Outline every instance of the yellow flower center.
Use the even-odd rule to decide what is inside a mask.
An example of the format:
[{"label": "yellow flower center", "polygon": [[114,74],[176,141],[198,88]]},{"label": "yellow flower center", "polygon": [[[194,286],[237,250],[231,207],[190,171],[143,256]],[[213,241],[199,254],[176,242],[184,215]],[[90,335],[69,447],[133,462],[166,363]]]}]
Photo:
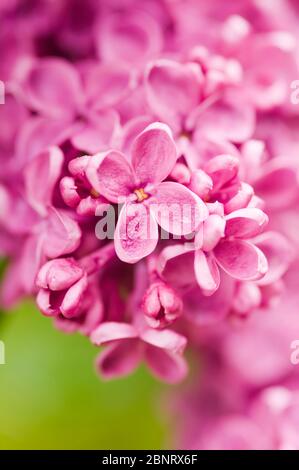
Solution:
[{"label": "yellow flower center", "polygon": [[133,192],[136,194],[138,202],[142,202],[149,197],[148,194],[146,194],[143,188],[139,188],[141,189],[137,189]]},{"label": "yellow flower center", "polygon": [[98,198],[100,195],[93,187],[90,191],[91,196],[94,198]]}]

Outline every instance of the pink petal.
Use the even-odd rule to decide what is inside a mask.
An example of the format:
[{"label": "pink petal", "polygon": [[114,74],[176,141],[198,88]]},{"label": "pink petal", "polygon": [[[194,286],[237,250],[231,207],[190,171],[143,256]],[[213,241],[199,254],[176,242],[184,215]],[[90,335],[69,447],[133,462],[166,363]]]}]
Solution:
[{"label": "pink petal", "polygon": [[56,118],[69,117],[74,116],[79,105],[82,92],[80,82],[75,68],[66,61],[59,59],[49,58],[37,61],[30,70],[26,79],[24,86],[25,97],[30,106],[35,110],[49,117]]},{"label": "pink petal", "polygon": [[268,222],[268,216],[264,212],[259,209],[255,208],[244,208],[233,212],[226,216],[225,235],[228,237],[233,236],[237,238],[247,239],[255,236],[261,233],[264,229]]},{"label": "pink petal", "polygon": [[83,276],[83,277],[69,288],[66,293],[61,304],[60,309],[61,313],[67,318],[71,318],[77,315],[80,311],[81,306],[84,296],[86,290],[88,286],[88,281],[87,276]]},{"label": "pink petal", "polygon": [[162,350],[151,346],[147,346],[145,353],[146,362],[152,371],[154,375],[161,380],[171,384],[177,383],[183,380],[186,376],[188,372],[188,368],[187,364],[185,360],[182,356],[178,354],[174,354],[168,351]]},{"label": "pink petal", "polygon": [[46,225],[43,232],[44,242],[43,246],[45,254],[50,258],[55,258],[66,254],[71,253],[77,249],[81,240],[81,229],[76,221],[69,217],[65,211],[57,210],[52,207],[49,209],[49,213]]},{"label": "pink petal", "polygon": [[93,196],[89,196],[81,200],[77,207],[77,214],[79,215],[83,215],[100,216],[111,207],[109,203],[107,203],[106,199],[100,197],[94,198]]},{"label": "pink petal", "polygon": [[285,158],[276,158],[264,165],[263,174],[254,184],[255,191],[258,196],[265,200],[268,208],[273,210],[277,210],[287,208],[295,201],[298,196],[299,185],[296,171],[294,168],[286,166]]},{"label": "pink petal", "polygon": [[82,277],[84,273],[82,268],[77,264],[73,258],[63,258],[49,261],[43,265],[38,274],[36,281],[36,285],[41,288],[53,290],[63,290],[68,288],[76,282]]},{"label": "pink petal", "polygon": [[140,342],[137,340],[132,339],[128,340],[117,341],[107,346],[103,352],[98,357],[96,361],[96,367],[98,371],[104,379],[113,379],[131,374],[138,366],[142,359],[142,351]]},{"label": "pink petal", "polygon": [[1,282],[0,297],[1,307],[7,310],[13,308],[16,304],[24,295],[24,289],[22,285],[22,276],[20,270],[20,265],[19,261],[11,261],[5,272],[5,276]]},{"label": "pink petal", "polygon": [[191,63],[187,64],[181,64],[177,62],[169,60],[158,60],[148,70],[146,85],[147,96],[149,104],[153,110],[161,119],[176,125],[179,127],[181,123],[195,107],[199,104],[201,88],[203,79],[200,67],[196,64]]},{"label": "pink petal", "polygon": [[207,429],[205,429],[200,442],[200,449],[207,451],[239,451],[258,451],[273,450],[273,443],[271,433],[265,432],[263,428],[255,422],[252,418],[240,413],[241,414],[234,412],[230,414],[218,415],[216,419],[212,418]]},{"label": "pink petal", "polygon": [[226,140],[235,143],[241,143],[249,139],[253,134],[255,127],[255,112],[253,106],[244,100],[244,96],[239,93],[234,92],[224,96],[198,114],[198,118],[197,129],[201,131],[207,139],[212,139],[220,141]]},{"label": "pink petal", "polygon": [[93,63],[88,70],[84,85],[86,93],[87,106],[97,110],[108,109],[120,103],[129,93],[135,85],[135,78],[131,70],[118,64]]},{"label": "pink petal", "polygon": [[195,254],[194,263],[194,268],[196,276],[197,281],[202,290],[205,295],[212,295],[218,289],[220,282],[220,275],[218,267],[216,262],[213,256],[205,254],[202,250],[196,250]]},{"label": "pink petal", "polygon": [[73,177],[65,176],[60,181],[60,190],[62,197],[64,201],[69,207],[76,208],[79,203],[80,203],[81,199],[80,194],[79,196],[77,185],[75,180]]},{"label": "pink petal", "polygon": [[58,147],[51,147],[50,149],[41,153],[27,164],[24,175],[25,180],[26,196],[28,201],[35,210],[42,216],[46,215],[48,207],[51,203],[54,188],[61,173],[64,157],[61,151]]},{"label": "pink petal", "polygon": [[16,158],[20,163],[28,161],[31,158],[46,150],[51,146],[55,145],[59,145],[69,138],[72,132],[72,126],[68,120],[64,119],[52,119],[36,116],[28,119],[25,124],[21,128],[16,141]]},{"label": "pink petal", "polygon": [[267,232],[260,235],[254,239],[254,243],[258,248],[262,250],[266,257],[269,265],[268,273],[259,281],[259,285],[266,285],[271,284],[279,280],[286,272],[294,257],[294,252],[292,247],[288,240],[284,236],[277,232]]},{"label": "pink petal", "polygon": [[265,154],[265,141],[256,139],[250,139],[242,144],[240,149],[242,161],[242,170],[246,175],[246,179],[251,182],[254,180],[256,180],[264,164],[266,155]]},{"label": "pink petal", "polygon": [[154,183],[163,181],[170,173],[174,166],[177,159],[177,152],[170,128],[166,125],[161,123],[153,123],[146,128],[142,133],[138,135],[132,145],[132,164],[138,179],[138,184]]},{"label": "pink petal", "polygon": [[117,132],[119,127],[119,118],[116,112],[112,110],[104,111],[91,114],[85,118],[85,121],[81,123],[79,121],[78,126],[71,137],[71,141],[76,149],[92,154],[107,150],[113,144],[113,139]]},{"label": "pink petal", "polygon": [[43,249],[43,245],[42,238],[38,235],[33,234],[26,239],[23,243],[22,250],[20,256],[19,262],[20,278],[22,282],[22,286],[25,292],[31,294],[35,291],[35,284],[36,276],[39,270],[41,265],[45,262],[45,254]]},{"label": "pink petal", "polygon": [[200,223],[208,217],[208,211],[206,206],[200,198],[186,187],[178,183],[172,182],[165,182],[156,186],[154,196],[149,200],[150,208],[154,215],[159,225],[168,232],[177,235],[186,235],[191,233],[198,227]]},{"label": "pink petal", "polygon": [[153,119],[148,115],[138,115],[132,118],[125,123],[122,128],[122,132],[120,138],[120,147],[126,155],[131,155],[132,146],[137,136],[148,126],[152,123]]},{"label": "pink petal", "polygon": [[247,207],[251,200],[254,194],[254,192],[253,188],[249,184],[242,182],[238,191],[236,195],[231,198],[225,205],[225,210],[226,214],[230,213],[239,209],[241,209]]},{"label": "pink petal", "polygon": [[[105,313],[103,304],[101,296],[98,291],[97,286],[95,288],[96,292],[94,294],[94,300],[92,304],[85,314],[83,323],[79,323],[78,327],[78,331],[83,335],[90,336],[91,332],[95,330],[97,326],[103,322]],[[89,287],[90,289],[90,284]]]},{"label": "pink petal", "polygon": [[202,170],[199,169],[192,172],[190,182],[188,186],[190,190],[196,193],[200,198],[204,199],[209,197],[209,193],[210,193],[213,187],[213,182],[210,176]]},{"label": "pink petal", "polygon": [[135,263],[153,252],[158,242],[158,226],[149,209],[143,204],[133,204],[125,204],[121,210],[114,235],[115,249],[118,256],[122,261],[129,263]]},{"label": "pink petal", "polygon": [[157,261],[157,270],[160,276],[167,281],[171,285],[175,287],[187,287],[195,283],[194,268],[194,254],[193,247],[187,248],[184,243],[180,245],[171,245],[162,250]]},{"label": "pink petal", "polygon": [[220,321],[228,315],[231,309],[234,297],[235,285],[235,281],[222,271],[220,274],[221,277],[219,287],[213,295],[208,296],[204,294],[201,288],[197,286],[191,290],[189,290],[183,298],[185,313],[189,319],[197,325],[209,325]]},{"label": "pink petal", "polygon": [[259,279],[267,272],[268,264],[265,255],[256,247],[252,244],[245,241],[235,239],[237,240],[225,240],[221,241],[214,250],[214,253],[218,263],[224,271],[233,277],[240,280],[255,280]]},{"label": "pink petal", "polygon": [[254,282],[239,282],[237,288],[233,302],[233,309],[242,315],[246,315],[256,309],[261,305],[262,299],[262,295],[261,290],[258,285]]},{"label": "pink petal", "polygon": [[69,163],[68,165],[68,169],[72,176],[79,177],[84,178],[86,173],[86,170],[90,161],[92,157],[89,155],[84,155],[72,159]]},{"label": "pink petal", "polygon": [[86,173],[88,179],[93,188],[102,195],[112,202],[119,203],[137,187],[131,166],[122,153],[113,150],[105,153],[100,153],[92,157],[87,168]]},{"label": "pink petal", "polygon": [[219,189],[233,180],[237,176],[239,169],[239,160],[236,156],[226,155],[220,155],[209,160],[204,166],[204,171],[212,178],[214,191]]},{"label": "pink petal", "polygon": [[217,156],[222,155],[230,155],[239,158],[239,152],[236,146],[229,142],[225,141],[220,141],[214,138],[202,138],[202,134],[200,130],[195,129],[193,135],[193,139],[194,145],[198,154],[197,161],[198,164],[202,164],[202,162],[207,162]]},{"label": "pink petal", "polygon": [[146,329],[140,333],[140,337],[143,341],[152,346],[163,349],[173,353],[183,353],[187,343],[187,341],[185,337],[171,330],[166,329],[162,330],[150,329]]},{"label": "pink petal", "polygon": [[[1,178],[6,176],[9,171],[13,170],[17,163],[15,156],[12,155],[15,144],[16,137],[20,131],[20,129],[24,126],[28,119],[29,113],[25,106],[13,96],[9,94],[7,89],[5,96],[5,105],[0,105],[0,121],[6,124],[1,126],[0,132],[1,152],[0,150],[1,161],[3,159],[3,163],[1,162],[0,175]],[[5,85],[2,81],[2,87]]]},{"label": "pink petal", "polygon": [[222,351],[222,356],[228,366],[242,381],[245,385],[248,384],[252,388],[262,388],[274,383],[280,383],[287,377],[291,377],[294,372],[294,365],[290,362],[291,348],[291,344],[294,339],[294,332],[298,331],[298,302],[289,301],[290,295],[288,294],[283,300],[275,309],[271,309],[271,315],[263,315],[264,312],[258,310],[257,315],[251,315],[246,323],[246,328],[239,328],[226,336]]},{"label": "pink petal", "polygon": [[99,22],[96,34],[96,44],[99,56],[104,62],[120,64],[130,64],[137,67],[146,63],[152,56],[157,54],[161,47],[161,43],[162,39],[159,25],[152,16],[142,12],[132,10],[130,15],[118,14],[111,14],[105,15],[103,20]]},{"label": "pink petal", "polygon": [[40,289],[36,297],[36,302],[39,309],[44,315],[49,316],[54,316],[57,314],[57,310],[53,308],[52,308],[51,304],[50,299],[51,292],[49,290],[45,289]]},{"label": "pink petal", "polygon": [[203,229],[202,233],[203,237],[202,242],[202,249],[205,251],[209,251],[213,250],[215,246],[219,243],[220,239],[224,237],[225,231],[225,225],[226,223],[224,217],[217,214],[212,214],[203,222]]},{"label": "pink petal", "polygon": [[277,36],[283,32],[278,32],[276,39],[274,32],[257,35],[256,39],[251,36],[248,41],[248,45],[245,42],[246,52],[241,58],[241,64],[245,67],[245,72],[244,76],[245,80],[244,87],[247,92],[249,97],[258,110],[267,111],[272,109],[285,103],[288,98],[289,87],[293,77],[296,73],[296,61],[293,60],[293,55],[288,47],[286,49]]},{"label": "pink petal", "polygon": [[96,329],[92,333],[90,337],[92,343],[98,346],[112,341],[136,338],[138,337],[138,333],[133,325],[127,323],[111,322],[104,322]]}]

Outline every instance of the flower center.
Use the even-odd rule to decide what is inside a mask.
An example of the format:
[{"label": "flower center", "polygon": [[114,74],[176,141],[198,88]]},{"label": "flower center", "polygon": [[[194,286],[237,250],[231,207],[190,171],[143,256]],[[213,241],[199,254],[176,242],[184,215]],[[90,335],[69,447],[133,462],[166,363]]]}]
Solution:
[{"label": "flower center", "polygon": [[96,198],[100,197],[100,195],[93,187],[90,191],[90,195],[94,198]]},{"label": "flower center", "polygon": [[144,189],[142,188],[134,190],[135,195],[136,194],[138,202],[142,202],[149,197],[149,195],[145,193]]}]

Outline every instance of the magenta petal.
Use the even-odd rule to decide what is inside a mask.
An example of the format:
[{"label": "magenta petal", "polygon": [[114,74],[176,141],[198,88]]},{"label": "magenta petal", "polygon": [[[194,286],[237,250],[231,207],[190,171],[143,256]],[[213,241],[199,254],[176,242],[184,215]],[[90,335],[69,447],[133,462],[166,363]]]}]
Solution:
[{"label": "magenta petal", "polygon": [[101,216],[104,212],[109,210],[110,205],[105,199],[100,197],[96,198],[92,197],[93,196],[89,196],[81,200],[77,207],[77,211],[78,215],[88,215],[95,216],[93,215]]},{"label": "magenta petal", "polygon": [[134,188],[135,178],[130,164],[121,152],[111,150],[107,152],[94,155],[90,160],[86,173],[88,180],[95,190],[112,202],[119,203],[122,199],[130,194]]},{"label": "magenta petal", "polygon": [[5,272],[5,276],[1,284],[0,295],[1,307],[7,310],[13,308],[19,300],[23,297],[24,293],[24,289],[22,285],[22,277],[20,267],[20,261],[14,261],[16,262],[11,261]]},{"label": "magenta petal", "polygon": [[79,203],[80,203],[81,199],[80,194],[79,196],[77,185],[75,180],[73,177],[65,176],[60,181],[60,190],[62,197],[64,201],[69,207],[76,208]]},{"label": "magenta petal", "polygon": [[269,384],[280,383],[288,377],[291,377],[294,372],[294,364],[290,362],[291,345],[294,338],[294,332],[298,332],[298,302],[291,301],[289,293],[276,309],[271,309],[271,314],[265,315],[260,311],[250,317],[246,323],[246,328],[239,328],[226,336],[222,349],[223,358],[228,367],[241,379],[243,383],[253,388],[258,389],[268,386]]},{"label": "magenta petal", "polygon": [[115,232],[114,240],[116,253],[121,260],[128,263],[135,263],[153,252],[158,242],[158,226],[148,207],[143,204],[125,204],[122,208],[120,213]]},{"label": "magenta petal", "polygon": [[92,333],[90,337],[92,343],[99,346],[112,341],[136,338],[138,337],[137,331],[133,325],[127,323],[111,322],[104,322],[96,329]]},{"label": "magenta petal", "polygon": [[262,175],[254,184],[255,190],[257,195],[266,201],[267,208],[274,210],[282,210],[283,208],[287,208],[295,201],[298,196],[299,184],[296,169],[286,166],[285,158],[275,158],[264,166]]},{"label": "magenta petal", "polygon": [[254,194],[254,192],[253,188],[249,184],[242,182],[241,181],[240,187],[236,195],[231,198],[225,205],[225,211],[227,214],[240,209],[243,208],[247,207],[251,200]]},{"label": "magenta petal", "polygon": [[262,299],[262,294],[261,290],[256,282],[240,282],[237,287],[233,302],[233,309],[238,313],[242,315],[246,315],[256,309],[261,305]]},{"label": "magenta petal", "polygon": [[55,258],[66,254],[71,253],[77,249],[81,240],[81,230],[77,222],[70,217],[66,212],[61,210],[59,211],[52,207],[49,210],[49,216],[43,234],[44,238],[44,242],[43,246],[45,254],[50,258]]},{"label": "magenta petal", "polygon": [[163,181],[170,173],[174,166],[177,159],[177,152],[175,143],[170,129],[167,125],[160,123],[153,123],[137,136],[132,145],[132,164],[136,174],[139,184],[154,183]]},{"label": "magenta petal", "polygon": [[87,116],[83,122],[79,123],[72,136],[71,141],[74,147],[84,152],[91,154],[95,154],[99,152],[107,150],[113,144],[113,139],[117,132],[119,127],[119,118],[117,113],[113,110],[109,110],[94,113],[89,116]]},{"label": "magenta petal", "polygon": [[252,244],[245,241],[235,239],[237,240],[225,240],[221,241],[214,250],[214,253],[218,263],[222,268],[226,272],[233,277],[240,280],[256,280],[261,278],[267,272],[268,266],[267,260],[263,252]]},{"label": "magenta petal", "polygon": [[205,295],[211,295],[218,289],[220,282],[220,275],[218,267],[213,255],[206,254],[201,250],[197,250],[195,253],[194,264],[194,268],[196,276],[197,281],[202,290]]},{"label": "magenta petal", "polygon": [[40,267],[45,261],[45,256],[42,243],[41,236],[37,235],[30,235],[23,244],[23,248],[19,259],[19,263],[20,277],[22,282],[22,286],[25,292],[30,294],[35,291],[35,284],[36,276]]},{"label": "magenta petal", "polygon": [[140,9],[131,9],[130,14],[124,15],[122,11],[118,14],[105,14],[99,23],[96,32],[95,41],[99,57],[106,63],[124,64],[137,67],[146,63],[152,56],[157,54],[161,47],[161,37],[160,26],[152,15],[147,14]]},{"label": "magenta petal", "polygon": [[220,155],[213,158],[206,163],[204,167],[205,172],[209,174],[212,179],[213,183],[213,189],[214,191],[219,189],[231,181],[237,176],[239,169],[239,160],[236,156],[226,155]]},{"label": "magenta petal", "polygon": [[59,145],[69,138],[72,132],[72,126],[69,120],[63,119],[52,119],[36,116],[28,119],[21,129],[16,141],[16,157],[20,163],[27,161],[31,158],[46,150],[53,145]]},{"label": "magenta petal", "polygon": [[266,285],[271,284],[279,280],[284,275],[288,268],[294,257],[294,252],[290,243],[284,236],[277,232],[267,232],[260,235],[254,239],[254,244],[263,251],[267,259],[269,266],[268,272],[266,274],[259,282],[260,285]]},{"label": "magenta petal", "polygon": [[131,91],[135,84],[135,76],[129,68],[120,66],[120,64],[112,64],[94,63],[88,70],[84,86],[86,94],[87,105],[94,109],[108,109],[120,103]]},{"label": "magenta petal", "polygon": [[68,289],[62,301],[60,308],[61,313],[67,318],[71,318],[77,315],[80,311],[85,291],[86,291],[88,284],[87,276],[83,276],[83,277]]},{"label": "magenta petal", "polygon": [[156,186],[153,197],[150,200],[150,208],[154,215],[159,225],[168,232],[177,235],[186,235],[192,233],[198,227],[200,223],[208,217],[208,211],[205,204],[197,195],[181,184],[173,182],[164,182]]},{"label": "magenta petal", "polygon": [[137,339],[129,339],[127,340],[117,341],[107,346],[105,350],[101,352],[96,361],[96,367],[98,371],[104,379],[111,379],[121,377],[132,373],[138,366],[142,359],[142,346]]},{"label": "magenta petal", "polygon": [[204,295],[202,289],[197,286],[191,290],[189,290],[183,298],[185,313],[190,320],[191,321],[198,325],[206,325],[221,321],[224,318],[229,314],[233,301],[236,281],[235,281],[225,273],[222,271],[220,274],[221,278],[218,290],[212,295],[208,296]]},{"label": "magenta petal", "polygon": [[239,93],[231,93],[224,96],[206,109],[199,115],[198,122],[198,127],[203,133],[205,137],[219,141],[229,141],[235,143],[242,143],[251,137],[255,128],[255,111],[252,105],[245,101],[243,96]]},{"label": "magenta petal", "polygon": [[193,247],[188,249],[184,244],[179,245],[171,245],[162,250],[158,259],[157,268],[159,275],[173,286],[178,287],[187,287],[196,282],[194,272],[194,254]]},{"label": "magenta petal", "polygon": [[183,380],[186,376],[188,371],[188,367],[186,361],[181,355],[172,353],[168,351],[156,348],[157,347],[147,346],[145,351],[145,355],[146,361],[155,376],[161,380],[171,384],[177,383]]},{"label": "magenta petal", "polygon": [[51,147],[50,149],[41,153],[28,163],[25,169],[25,183],[27,200],[36,211],[42,216],[46,215],[48,207],[51,203],[54,187],[60,175],[64,159],[63,153],[61,151],[58,147]]},{"label": "magenta petal", "polygon": [[259,209],[255,208],[244,208],[233,212],[226,216],[226,221],[225,234],[227,237],[232,236],[246,239],[254,237],[261,233],[264,229],[268,222],[268,216],[264,212]]},{"label": "magenta petal", "polygon": [[146,86],[147,95],[149,104],[155,113],[162,119],[175,124],[179,125],[182,119],[187,117],[190,112],[199,104],[202,81],[202,73],[200,68],[196,63],[182,64],[169,60],[158,60],[148,70]]},{"label": "magenta petal", "polygon": [[163,349],[167,350],[173,353],[183,353],[187,343],[187,341],[185,337],[171,330],[165,329],[163,330],[147,329],[141,332],[140,337],[143,341],[152,346]]},{"label": "magenta petal", "polygon": [[82,93],[79,77],[75,69],[68,62],[61,59],[50,58],[37,61],[30,70],[27,77],[24,85],[25,91],[25,97],[31,107],[35,110],[49,117],[57,118],[73,116],[76,112]]},{"label": "magenta petal", "polygon": [[203,225],[202,236],[203,236],[202,243],[202,249],[209,252],[209,251],[213,250],[220,240],[220,239],[224,237],[225,231],[225,219],[221,216],[216,213],[215,214],[211,213],[211,215],[204,221]]},{"label": "magenta petal", "polygon": [[41,288],[53,290],[54,291],[59,290],[63,290],[68,288],[76,282],[82,277],[84,273],[82,268],[77,264],[73,258],[62,258],[49,261],[43,265],[38,274],[36,281],[36,285]]},{"label": "magenta petal", "polygon": [[49,316],[54,316],[58,314],[58,312],[56,309],[52,308],[50,301],[50,290],[40,289],[36,297],[36,302],[39,309],[44,315]]}]

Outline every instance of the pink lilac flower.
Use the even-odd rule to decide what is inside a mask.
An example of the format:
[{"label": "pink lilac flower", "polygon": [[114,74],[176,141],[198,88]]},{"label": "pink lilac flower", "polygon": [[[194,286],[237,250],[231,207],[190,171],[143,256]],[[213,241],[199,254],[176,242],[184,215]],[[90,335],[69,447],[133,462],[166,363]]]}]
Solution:
[{"label": "pink lilac flower", "polygon": [[[29,120],[23,132],[20,152],[28,150],[28,146],[34,141],[35,152],[43,149],[52,144],[61,144],[65,139],[70,139],[75,148],[87,152],[96,152],[105,149],[111,145],[116,137],[119,130],[119,122],[118,113],[111,107],[118,103],[119,93],[128,93],[132,85],[130,73],[125,71],[120,71],[116,73],[113,67],[106,68],[91,64],[83,69],[84,81],[75,67],[63,59],[51,58],[46,58],[35,61],[28,65],[27,70],[20,84],[22,98],[31,110],[37,112],[38,116],[33,117]],[[96,88],[94,82],[99,76],[98,82]],[[109,78],[109,90],[105,76]],[[98,101],[102,103],[102,107],[97,105]],[[101,99],[105,95],[106,103]],[[110,99],[107,97],[110,92]]]},{"label": "pink lilac flower", "polygon": [[38,307],[44,315],[54,317],[56,326],[64,331],[68,332],[79,331],[85,334],[89,334],[94,328],[100,324],[103,319],[103,305],[100,289],[96,289],[98,280],[95,273],[105,266],[114,255],[114,248],[113,244],[108,244],[78,261],[73,258],[59,258],[46,262],[39,271],[36,280],[36,284],[39,289],[36,299]]},{"label": "pink lilac flower", "polygon": [[[2,0],[0,7],[0,79],[5,81],[5,104],[0,106],[0,256],[9,260],[1,285],[1,305],[7,309],[27,294],[35,296],[40,311],[63,333],[81,333],[95,345],[104,347],[96,361],[97,371],[106,379],[127,375],[144,360],[156,377],[172,384],[186,378],[188,366],[182,352],[191,350],[190,381],[174,397],[178,447],[204,449],[298,449],[298,370],[290,360],[290,347],[298,333],[299,181],[299,113],[291,94],[296,90],[292,82],[298,79],[298,8],[294,0],[267,2],[248,0],[187,0],[86,0],[37,1]],[[112,222],[106,232],[98,228]]]},{"label": "pink lilac flower", "polygon": [[159,281],[152,284],[146,292],[143,301],[143,309],[148,324],[153,327],[163,327],[175,321],[183,312],[183,304],[179,295],[169,286],[163,282]]},{"label": "pink lilac flower", "polygon": [[219,288],[220,280],[219,267],[234,278],[244,281],[257,280],[266,274],[268,267],[266,258],[261,250],[247,239],[251,239],[261,233],[268,221],[267,217],[260,209],[246,208],[231,213],[227,216],[217,213],[211,213],[208,218],[202,225],[195,237],[195,246],[181,245],[172,245],[164,249],[161,254],[159,271],[163,277],[164,270],[171,269],[166,265],[171,262],[171,268],[177,271],[180,277],[180,263],[184,263],[186,257],[194,256],[194,271],[197,282],[205,295],[211,295]]},{"label": "pink lilac flower", "polygon": [[66,176],[61,179],[60,184],[60,188],[61,194],[66,205],[75,209],[79,215],[99,215],[108,207],[109,203],[95,191],[89,182],[86,175],[86,171],[92,157],[85,155],[72,160],[71,161],[68,166],[71,176]]},{"label": "pink lilac flower", "polygon": [[97,360],[97,366],[104,377],[109,378],[130,373],[137,367],[143,358],[154,374],[159,378],[170,383],[175,383],[183,379],[187,372],[187,366],[185,361],[181,355],[186,345],[186,339],[173,331],[165,329],[163,331],[159,331],[124,323],[105,322],[92,332],[91,340],[94,344],[99,345],[107,344],[106,348],[100,355]]},{"label": "pink lilac flower", "polygon": [[[240,143],[250,138],[254,130],[255,120],[254,108],[243,97],[241,106],[239,90],[229,89],[205,99],[202,95],[203,91],[204,78],[200,64],[193,62],[182,64],[178,62],[162,60],[152,64],[147,73],[146,87],[149,105],[160,119],[169,124],[178,139],[179,149],[186,159],[190,168],[194,169],[200,157],[198,153],[201,144],[201,140],[206,139],[221,142],[229,141]],[[173,96],[177,97],[173,103]]]},{"label": "pink lilac flower", "polygon": [[[177,235],[186,235],[194,230],[207,216],[207,210],[205,205],[197,196],[184,186],[173,182],[163,182],[172,170],[177,158],[176,147],[169,129],[166,125],[155,123],[148,127],[137,137],[132,146],[131,162],[121,153],[117,151],[110,151],[95,156],[91,159],[87,173],[89,181],[98,193],[113,203],[125,202],[119,216],[115,232],[115,245],[117,254],[122,261],[134,263],[153,252],[158,242],[158,223],[164,230]],[[187,210],[188,214],[183,213]]]}]

